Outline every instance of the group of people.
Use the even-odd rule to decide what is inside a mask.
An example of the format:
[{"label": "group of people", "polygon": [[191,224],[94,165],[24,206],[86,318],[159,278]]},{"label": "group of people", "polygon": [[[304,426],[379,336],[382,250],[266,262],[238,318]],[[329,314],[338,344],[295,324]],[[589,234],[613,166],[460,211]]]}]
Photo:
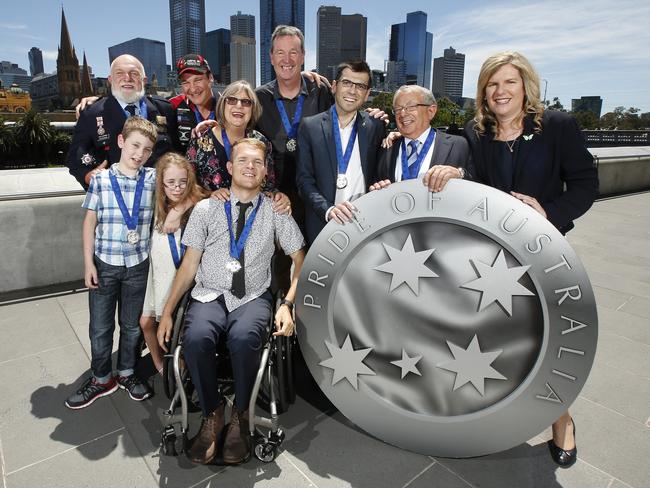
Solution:
[{"label": "group of people", "polygon": [[[433,192],[441,191],[451,178],[470,179],[506,191],[540,213],[565,234],[591,205],[598,192],[597,173],[576,122],[566,114],[545,110],[540,100],[539,78],[527,58],[516,52],[501,52],[485,60],[478,77],[476,118],[466,126],[466,137],[445,134],[430,127],[438,106],[430,90],[413,84],[400,87],[392,98],[397,132],[385,137],[385,113],[361,110],[371,92],[372,76],[366,61],[353,60],[340,64],[331,86],[315,74],[300,73],[305,58],[304,37],[298,28],[280,25],[272,35],[270,57],[277,79],[255,90],[245,81],[233,81],[217,99],[212,92],[213,77],[206,59],[197,53],[182,57],[176,65],[182,93],[168,101],[144,95],[145,69],[135,57],[124,54],[113,61],[110,74],[111,96],[84,101],[68,157],[69,170],[87,190],[83,234],[85,281],[89,291],[92,375],[65,401],[69,408],[82,408],[122,387],[136,401],[153,395],[148,383],[134,374],[141,329],[156,369],[161,370],[172,328],[172,314],[182,295],[192,288],[184,338],[184,358],[199,399],[204,420],[187,453],[191,461],[209,464],[219,453],[226,463],[237,464],[249,459],[248,404],[272,310],[270,284],[276,280],[283,297],[274,318],[276,336],[294,333],[293,302],[305,251],[331,219],[342,225],[353,218],[354,200],[368,191],[378,191],[394,182],[417,178]],[[216,348],[225,341],[231,354],[236,395],[221,454],[217,442],[225,426],[224,400],[216,389]],[[576,461],[575,425],[568,412],[553,424],[553,439],[548,442],[554,461],[566,468]],[[111,356],[115,309],[119,305],[120,343],[115,377],[112,372]],[[271,258],[276,260],[272,277]]]}]

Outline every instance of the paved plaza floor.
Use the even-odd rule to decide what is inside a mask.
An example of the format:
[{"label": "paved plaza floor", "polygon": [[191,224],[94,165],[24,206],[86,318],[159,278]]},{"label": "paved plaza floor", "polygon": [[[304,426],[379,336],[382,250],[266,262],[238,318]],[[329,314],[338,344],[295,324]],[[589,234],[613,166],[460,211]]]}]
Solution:
[{"label": "paved plaza floor", "polygon": [[136,404],[122,390],[82,411],[69,411],[62,402],[88,373],[89,355],[87,293],[81,292],[11,303],[0,307],[0,464],[2,488],[97,487],[282,487],[328,487],[554,488],[650,488],[650,192],[597,202],[568,238],[586,266],[597,297],[599,320],[599,344],[591,375],[571,411],[576,421],[579,461],[572,469],[560,470],[551,462],[546,445],[551,429],[506,452],[472,459],[442,459],[411,453],[376,440],[351,424],[315,391],[304,385],[295,405],[280,420],[288,435],[275,462],[267,464],[254,460],[240,467],[194,466],[184,457],[162,457],[158,446],[166,401],[159,381],[155,381],[156,397]]}]

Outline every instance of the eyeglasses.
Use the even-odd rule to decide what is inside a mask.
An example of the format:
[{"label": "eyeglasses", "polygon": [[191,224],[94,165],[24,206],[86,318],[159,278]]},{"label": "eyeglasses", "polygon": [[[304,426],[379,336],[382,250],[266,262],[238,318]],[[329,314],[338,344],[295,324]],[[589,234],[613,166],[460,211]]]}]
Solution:
[{"label": "eyeglasses", "polygon": [[176,182],[171,180],[169,181],[163,181],[163,186],[168,189],[173,190],[177,188],[184,190],[187,186],[187,182],[186,180],[182,180],[178,182]]},{"label": "eyeglasses", "polygon": [[416,104],[404,106],[395,106],[393,107],[393,111],[395,115],[398,115],[403,111],[407,113],[414,113],[417,109],[417,107],[424,106],[424,107],[428,107],[432,105],[433,104],[429,104],[419,103],[420,104]]},{"label": "eyeglasses", "polygon": [[341,85],[344,88],[351,88],[353,87],[361,91],[367,91],[368,89],[369,88],[367,84],[361,83],[357,83],[347,79],[340,79],[337,83]]},{"label": "eyeglasses", "polygon": [[241,103],[242,107],[251,107],[253,104],[253,100],[252,100],[248,98],[239,98],[232,96],[228,96],[226,97],[225,98],[225,102],[229,105],[235,106],[239,102]]}]

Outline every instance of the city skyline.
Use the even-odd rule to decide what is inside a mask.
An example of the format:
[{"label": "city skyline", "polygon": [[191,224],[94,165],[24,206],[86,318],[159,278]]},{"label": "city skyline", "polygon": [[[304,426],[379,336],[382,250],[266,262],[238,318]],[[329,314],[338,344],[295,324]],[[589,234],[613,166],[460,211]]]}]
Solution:
[{"label": "city skyline", "polygon": [[[547,87],[547,99],[559,98],[566,109],[570,109],[572,99],[588,96],[602,96],[604,114],[617,106],[637,107],[643,112],[650,112],[650,54],[645,46],[650,42],[644,19],[650,18],[650,6],[624,0],[614,5],[601,0],[568,4],[556,0],[524,3],[504,1],[486,5],[472,0],[453,4],[435,4],[435,12],[426,1],[403,0],[399,10],[388,8],[391,4],[381,1],[370,3],[360,1],[320,2],[305,0],[306,69],[316,68],[316,13],[319,6],[328,3],[341,7],[345,13],[358,13],[368,18],[367,60],[373,69],[383,69],[384,60],[388,58],[388,41],[392,24],[403,22],[407,13],[420,10],[428,14],[427,30],[434,35],[432,58],[440,57],[449,46],[466,55],[463,97],[474,97],[476,80],[481,63],[489,54],[508,48],[519,50],[533,62],[542,79],[542,93]],[[114,21],[114,29],[104,29],[99,37],[96,22],[87,21],[82,12],[89,12],[89,2],[66,0],[64,6],[72,40],[79,56],[84,52],[96,76],[106,76],[108,72],[108,47],[138,37],[159,40],[165,43],[168,64],[172,66],[168,1],[157,0],[157,8],[151,8],[152,2],[136,3],[114,0],[114,8],[100,14],[104,25]],[[6,10],[0,25],[0,59],[15,63],[29,71],[28,50],[36,46],[43,51],[45,73],[54,71],[59,35],[60,4],[25,0],[19,9]],[[230,17],[238,10],[256,17],[256,34],[259,40],[259,0],[242,0],[230,11],[211,1],[206,2],[206,30],[228,28]],[[128,6],[130,10],[129,18],[147,18],[147,22],[124,23],[119,13]],[[261,41],[256,44],[258,60]]]}]

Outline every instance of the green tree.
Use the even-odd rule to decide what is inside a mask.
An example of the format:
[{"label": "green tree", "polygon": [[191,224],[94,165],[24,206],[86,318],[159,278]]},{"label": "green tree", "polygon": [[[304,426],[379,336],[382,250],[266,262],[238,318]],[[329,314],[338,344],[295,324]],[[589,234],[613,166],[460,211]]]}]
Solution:
[{"label": "green tree", "polygon": [[613,112],[609,112],[603,115],[600,120],[600,126],[603,128],[613,130],[638,130],[642,128],[644,124],[644,122],[639,116],[640,109],[632,107],[626,109],[622,106],[614,108]]},{"label": "green tree", "polygon": [[65,164],[65,158],[72,140],[72,136],[60,130],[54,130],[52,136],[48,158],[48,163]]},{"label": "green tree", "polygon": [[564,107],[558,97],[554,97],[552,101],[553,102],[546,100],[544,103],[545,108],[549,110],[553,110],[557,111],[566,112],[565,108]]},{"label": "green tree", "polygon": [[600,121],[596,114],[590,111],[582,111],[578,112],[572,113],[572,115],[577,121],[580,126],[583,130],[591,130],[599,128],[600,124]]},{"label": "green tree", "polygon": [[16,140],[14,131],[12,127],[5,124],[4,118],[0,117],[0,153],[3,155],[2,160],[8,159],[9,155],[16,146]]},{"label": "green tree", "polygon": [[15,134],[17,143],[19,147],[20,158],[30,163],[43,162],[49,153],[53,134],[49,121],[32,109],[23,116],[15,125]]},{"label": "green tree", "polygon": [[384,111],[389,117],[390,122],[389,127],[391,129],[395,127],[393,108],[393,93],[385,92],[381,92],[372,99],[372,101],[367,103],[366,105],[373,108],[377,108]]}]

